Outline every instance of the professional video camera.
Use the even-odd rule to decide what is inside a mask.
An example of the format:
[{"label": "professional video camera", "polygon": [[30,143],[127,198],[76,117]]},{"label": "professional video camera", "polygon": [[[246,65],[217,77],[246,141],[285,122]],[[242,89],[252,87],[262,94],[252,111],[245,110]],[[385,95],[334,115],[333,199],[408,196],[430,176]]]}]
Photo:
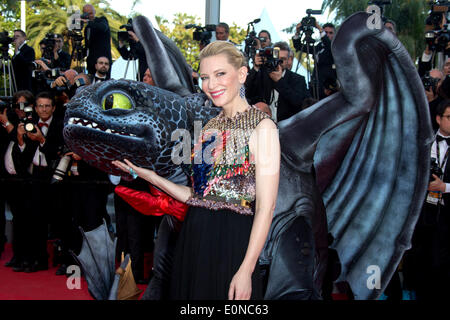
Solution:
[{"label": "professional video camera", "polygon": [[300,31],[304,33],[305,37],[303,41],[309,44],[310,43],[314,43],[315,41],[312,37],[312,35],[316,26],[316,19],[311,15],[319,15],[323,14],[321,10],[317,10],[307,9],[306,12],[307,16],[302,18],[301,23]]},{"label": "professional video camera", "polygon": [[78,11],[77,14],[73,15],[74,20],[69,20],[67,25],[68,29],[67,36],[71,39],[72,45],[72,51],[71,56],[73,60],[78,61],[82,61],[85,56],[86,56],[84,48],[82,42],[84,37],[82,31],[84,26],[84,22],[79,19],[87,19],[89,18],[87,13],[84,13],[80,16]]},{"label": "professional video camera", "polygon": [[0,32],[0,45],[5,46],[7,46],[12,43],[14,39],[8,36],[8,32],[6,31],[2,31],[4,32]]},{"label": "professional video camera", "polygon": [[429,91],[431,87],[433,93],[436,94],[437,85],[440,79],[431,77],[429,72],[428,70],[422,78],[422,82],[426,91]]},{"label": "professional video camera", "polygon": [[256,19],[248,23],[247,36],[246,34],[244,52],[248,58],[254,58],[258,44],[258,40],[260,41],[264,41],[267,39],[263,38],[258,38],[256,35],[255,29],[254,28],[254,24],[258,23],[262,20],[260,19]]},{"label": "professional video camera", "polygon": [[209,44],[212,37],[212,32],[216,30],[216,25],[212,24],[206,25],[205,27],[194,25],[196,24],[187,24],[189,25],[185,25],[185,29],[188,29],[195,28],[195,30],[193,33],[193,38],[195,41],[199,41],[201,44],[205,46]]},{"label": "professional video camera", "polygon": [[431,7],[430,14],[426,20],[426,25],[425,40],[431,50],[436,52],[445,51],[447,45],[450,40],[450,35],[447,24],[443,24],[444,17],[447,17],[450,5],[450,1],[441,1],[437,0],[430,2]]},{"label": "professional video camera", "polygon": [[8,32],[6,31],[2,31],[4,32],[0,32],[0,52],[2,55],[1,59],[5,59],[9,58],[8,54],[9,46],[13,41],[14,39],[8,36]]},{"label": "professional video camera", "polygon": [[280,49],[278,47],[272,48],[273,47],[268,47],[263,49],[259,49],[258,52],[259,56],[262,58],[263,62],[262,68],[263,68],[269,72],[269,73],[275,71],[277,68],[282,62],[279,58],[279,53]]},{"label": "professional video camera", "polygon": [[119,31],[117,32],[118,40],[119,41],[127,42],[131,44],[130,45],[134,43],[134,41],[130,36],[128,33],[128,31],[130,31],[134,32],[134,30],[132,24],[132,19],[130,18],[126,24],[120,26],[120,29],[124,29],[127,31]]}]

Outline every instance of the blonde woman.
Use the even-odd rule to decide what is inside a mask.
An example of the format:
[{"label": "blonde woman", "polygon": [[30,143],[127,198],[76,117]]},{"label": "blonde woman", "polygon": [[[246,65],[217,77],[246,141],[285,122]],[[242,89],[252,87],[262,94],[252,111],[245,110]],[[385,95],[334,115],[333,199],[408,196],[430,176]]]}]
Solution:
[{"label": "blonde woman", "polygon": [[268,115],[248,104],[244,97],[240,97],[240,90],[245,82],[247,74],[246,59],[230,42],[216,41],[204,48],[200,55],[200,76],[202,80],[202,89],[214,105],[222,108],[220,114],[208,122],[203,128],[201,138],[195,148],[192,157],[192,187],[177,185],[147,169],[138,167],[127,160],[112,162],[118,167],[127,172],[133,172],[178,200],[191,205],[178,239],[173,265],[173,272],[171,282],[171,298],[183,300],[218,299],[262,299],[263,295],[258,263],[258,259],[267,237],[275,206],[278,188],[280,159],[280,149],[277,128]]}]

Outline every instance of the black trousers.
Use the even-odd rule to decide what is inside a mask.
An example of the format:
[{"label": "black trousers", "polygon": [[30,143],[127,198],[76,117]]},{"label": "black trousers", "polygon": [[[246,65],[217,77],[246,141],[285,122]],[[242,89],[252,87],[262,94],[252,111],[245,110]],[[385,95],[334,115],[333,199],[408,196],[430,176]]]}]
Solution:
[{"label": "black trousers", "polygon": [[135,280],[144,279],[144,252],[153,252],[155,234],[160,222],[161,217],[146,216],[137,211],[119,196],[114,193],[114,201],[116,220],[117,241],[116,254],[117,259],[120,259],[122,251],[125,254],[130,253],[132,269]]},{"label": "black trousers", "polygon": [[418,300],[433,300],[446,298],[450,298],[450,226],[449,222],[450,206],[436,206],[425,203],[415,229],[412,240],[412,248],[405,253],[403,268],[405,288],[409,290],[416,290],[416,295]]}]

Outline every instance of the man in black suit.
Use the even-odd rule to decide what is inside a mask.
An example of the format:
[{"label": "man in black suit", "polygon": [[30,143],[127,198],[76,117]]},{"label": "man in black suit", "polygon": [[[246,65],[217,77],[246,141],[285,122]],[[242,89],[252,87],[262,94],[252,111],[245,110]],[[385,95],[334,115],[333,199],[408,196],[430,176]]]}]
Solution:
[{"label": "man in black suit", "polygon": [[416,225],[412,240],[412,248],[405,253],[403,268],[406,289],[416,291],[417,300],[434,300],[450,297],[449,287],[450,283],[450,166],[448,162],[450,138],[450,100],[444,100],[439,105],[436,112],[436,118],[439,128],[436,134],[436,138],[431,147],[431,158],[435,160],[436,166],[440,167],[442,172],[438,173],[434,169],[430,175],[430,180],[427,197]]},{"label": "man in black suit", "polygon": [[[326,97],[324,89],[324,81],[331,82],[336,81],[337,77],[334,61],[331,50],[331,43],[334,37],[336,31],[334,25],[330,23],[325,23],[322,28],[316,21],[315,27],[320,31],[321,41],[314,47],[311,45],[308,46],[302,43],[299,37],[302,25],[300,22],[296,27],[296,33],[292,39],[294,47],[297,51],[308,52],[311,54],[315,54],[315,60],[316,64],[311,79],[312,84],[310,87],[312,95],[317,99],[322,99]],[[314,89],[317,85],[318,97],[315,96]]]},{"label": "man in black suit", "polygon": [[273,45],[280,49],[279,54],[279,60],[282,62],[272,71],[266,69],[262,60],[258,53],[256,56],[254,68],[250,72],[246,81],[246,96],[250,103],[255,105],[262,110],[270,114],[272,118],[275,122],[281,121],[290,117],[300,111],[302,106],[303,100],[309,96],[304,77],[293,72],[288,69],[290,49],[289,45],[285,42],[278,42]]},{"label": "man in black suit", "polygon": [[105,56],[112,62],[111,49],[111,40],[109,23],[105,17],[95,17],[95,8],[90,4],[86,4],[83,8],[83,13],[88,15],[88,19],[80,19],[87,24],[85,30],[85,40],[87,52],[87,68],[89,74],[95,74],[95,65],[98,57]]},{"label": "man in black suit", "polygon": [[35,61],[35,53],[34,49],[29,46],[25,43],[26,38],[26,34],[21,30],[14,30],[14,39],[15,53],[12,59],[12,64],[14,71],[14,76],[18,91],[23,90],[32,90],[32,62]]},{"label": "man in black suit", "polygon": [[51,63],[52,68],[59,68],[62,70],[66,70],[70,68],[71,62],[71,56],[69,53],[62,50],[64,44],[63,37],[61,34],[55,34],[55,45],[53,53],[53,55]]},{"label": "man in black suit", "polygon": [[110,79],[109,75],[110,67],[110,60],[106,57],[102,56],[97,59],[95,66],[95,72],[94,74],[90,74],[91,83],[94,84],[98,82],[102,82]]},{"label": "man in black suit", "polygon": [[39,118],[38,122],[35,126],[34,132],[26,132],[23,124],[18,124],[17,135],[17,144],[13,147],[12,155],[16,171],[27,173],[30,179],[30,183],[24,185],[22,196],[26,206],[27,223],[27,229],[24,233],[28,236],[28,244],[23,265],[14,271],[34,272],[40,270],[48,269],[47,241],[48,237],[48,223],[56,214],[54,194],[50,181],[55,167],[60,158],[59,153],[64,143],[62,132],[64,123],[53,115],[55,108],[53,98],[48,92],[41,92],[36,99],[35,110]]}]

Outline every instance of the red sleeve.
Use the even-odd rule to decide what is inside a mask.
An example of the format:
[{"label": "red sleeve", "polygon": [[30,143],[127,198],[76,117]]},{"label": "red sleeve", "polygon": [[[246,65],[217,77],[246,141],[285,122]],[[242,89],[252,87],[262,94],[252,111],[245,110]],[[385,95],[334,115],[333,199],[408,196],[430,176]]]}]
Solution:
[{"label": "red sleeve", "polygon": [[187,211],[188,205],[176,200],[170,196],[150,185],[150,192],[135,190],[119,185],[115,189],[115,193],[119,196],[136,210],[145,215],[149,215],[160,216],[166,214],[172,215],[181,221],[183,221]]}]

